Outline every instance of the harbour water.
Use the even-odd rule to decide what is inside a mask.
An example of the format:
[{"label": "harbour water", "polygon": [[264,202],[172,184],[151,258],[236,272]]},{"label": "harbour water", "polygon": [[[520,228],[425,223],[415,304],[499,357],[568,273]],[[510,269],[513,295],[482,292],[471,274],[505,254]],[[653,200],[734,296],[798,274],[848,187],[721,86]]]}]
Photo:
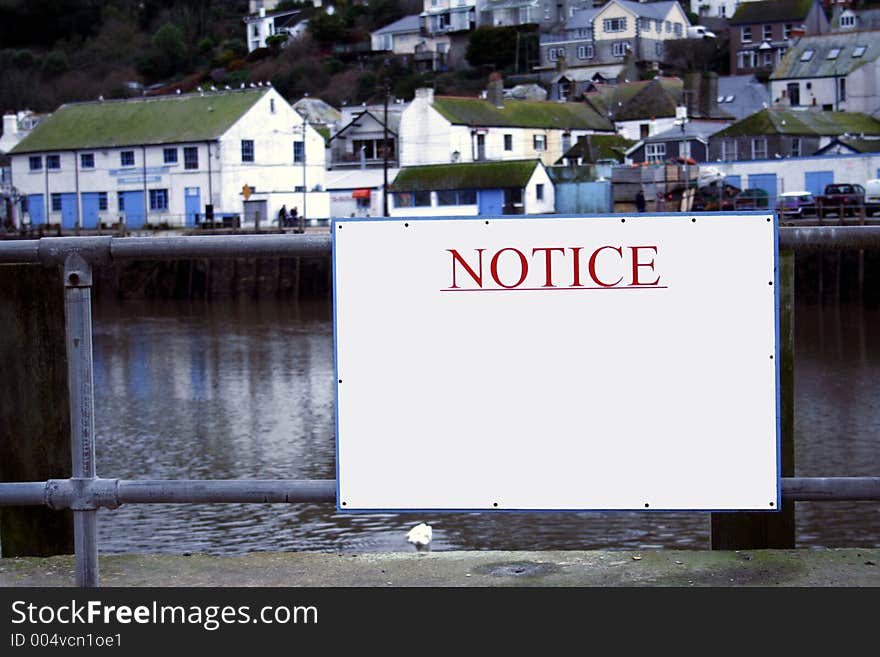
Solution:
[{"label": "harbour water", "polygon": [[[331,306],[328,302],[117,302],[103,301],[94,308],[94,337],[98,476],[126,478],[257,478],[330,479],[335,477],[333,343]],[[434,527],[433,550],[708,548],[710,515],[703,513],[591,513],[339,514],[331,504],[252,505],[209,505],[131,505],[99,513],[99,546],[102,553],[186,553],[237,554],[255,551],[377,552],[411,550],[405,539],[406,530],[424,519]],[[880,312],[853,305],[798,305],[796,312],[796,469],[800,476],[877,475],[880,470]],[[880,547],[880,505],[873,503],[798,503],[797,547]]]}]

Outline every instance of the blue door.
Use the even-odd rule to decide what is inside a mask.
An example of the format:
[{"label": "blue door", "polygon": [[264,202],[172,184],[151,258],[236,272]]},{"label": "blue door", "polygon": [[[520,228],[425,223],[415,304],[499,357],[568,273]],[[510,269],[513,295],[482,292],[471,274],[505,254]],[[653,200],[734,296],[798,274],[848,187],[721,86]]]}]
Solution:
[{"label": "blue door", "polygon": [[504,193],[500,188],[496,190],[478,190],[478,206],[480,215],[500,215],[503,213]]},{"label": "blue door", "polygon": [[824,190],[825,186],[834,182],[834,171],[818,171],[814,172],[805,172],[805,185],[804,189],[816,196],[824,194]]},{"label": "blue door", "polygon": [[144,205],[144,195],[143,191],[128,191],[121,192],[120,199],[124,203],[120,210],[124,210],[126,219],[127,226],[143,226],[146,220]]},{"label": "blue door", "polygon": [[99,214],[100,210],[99,193],[83,193],[81,196],[83,219],[82,227],[86,229],[94,229],[99,227]]},{"label": "blue door", "polygon": [[31,225],[40,225],[46,223],[44,196],[41,194],[27,195],[28,211]]},{"label": "blue door", "polygon": [[[768,209],[775,209],[777,189],[777,181],[776,174],[752,174],[748,176],[748,186],[753,189],[756,188],[762,189],[767,192],[768,198]],[[766,208],[757,208],[761,210]]]},{"label": "blue door", "polygon": [[61,202],[62,228],[67,229],[73,229],[77,227],[78,220],[77,197],[76,193],[61,193]]},{"label": "blue door", "polygon": [[737,175],[730,175],[725,177],[725,184],[733,186],[739,189],[742,189],[741,176]]},{"label": "blue door", "polygon": [[192,227],[196,225],[200,210],[200,188],[195,187],[191,188],[185,188],[185,226]]}]

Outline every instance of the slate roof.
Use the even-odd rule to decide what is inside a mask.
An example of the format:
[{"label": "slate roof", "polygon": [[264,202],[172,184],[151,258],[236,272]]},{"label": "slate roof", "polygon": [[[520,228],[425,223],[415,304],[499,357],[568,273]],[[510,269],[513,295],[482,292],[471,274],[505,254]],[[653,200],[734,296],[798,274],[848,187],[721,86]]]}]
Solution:
[{"label": "slate roof", "polygon": [[[880,55],[880,33],[847,32],[836,33],[803,37],[787,51],[771,76],[771,80],[828,77],[847,74],[867,64],[875,61]],[[863,54],[854,58],[855,48],[864,48]],[[806,51],[812,51],[812,56],[806,61],[801,61]],[[839,51],[833,59],[829,59],[829,54],[833,55],[835,50]]]},{"label": "slate roof", "polygon": [[670,1],[641,3],[628,0],[616,0],[617,4],[628,9],[638,16],[657,20],[664,19],[668,14],[672,7],[679,3]]},{"label": "slate roof", "polygon": [[743,75],[739,76],[718,76],[718,97],[722,99],[718,101],[719,108],[730,114],[737,120],[741,120],[770,105],[770,95],[765,85],[761,84],[754,75]]},{"label": "slate roof", "polygon": [[64,105],[43,121],[9,153],[15,154],[33,152],[66,150],[205,141],[217,139],[247,112],[270,89],[247,89],[238,91],[189,94],[71,104]]},{"label": "slate roof", "polygon": [[419,14],[413,14],[402,18],[396,21],[378,29],[372,32],[373,35],[420,32]]},{"label": "slate roof", "polygon": [[678,126],[659,132],[644,139],[644,143],[650,143],[667,142],[673,140],[680,140],[683,138],[696,139],[707,143],[709,137],[730,126],[730,122],[690,120],[685,124],[684,132]]},{"label": "slate roof", "polygon": [[769,108],[760,111],[714,134],[713,138],[776,134],[785,135],[836,136],[847,134],[852,135],[880,135],[880,122],[867,114],[852,112],[836,112],[812,110],[797,111],[784,109]]},{"label": "slate roof", "polygon": [[502,161],[429,165],[401,168],[390,189],[396,192],[465,189],[493,189],[525,187],[537,167],[542,166],[540,160],[516,160],[512,161]]},{"label": "slate roof", "polygon": [[432,107],[453,124],[460,125],[494,127],[508,127],[612,131],[613,127],[609,121],[590,107],[582,103],[560,103],[540,101],[504,100],[504,108],[498,108],[487,100],[475,98],[464,98],[439,96],[434,98]]},{"label": "slate roof", "polygon": [[740,4],[732,17],[728,21],[730,25],[778,22],[788,20],[794,21],[803,20],[807,17],[814,4],[815,0],[766,0],[759,2],[744,2]]}]

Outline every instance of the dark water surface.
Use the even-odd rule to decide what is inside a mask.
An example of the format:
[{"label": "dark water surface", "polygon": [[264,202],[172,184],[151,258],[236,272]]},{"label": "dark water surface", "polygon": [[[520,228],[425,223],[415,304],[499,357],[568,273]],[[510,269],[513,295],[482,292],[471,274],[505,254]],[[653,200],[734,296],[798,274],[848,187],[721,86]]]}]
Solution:
[{"label": "dark water surface", "polygon": [[[126,478],[253,478],[330,479],[335,477],[333,347],[331,312],[329,303],[125,303],[96,305],[94,334],[98,476]],[[708,548],[709,514],[661,513],[337,514],[332,504],[280,505],[131,505],[99,513],[99,541],[101,553],[199,552],[233,554],[255,551],[395,551],[412,549],[404,540],[407,529],[423,519],[434,525],[433,549],[579,549]],[[803,476],[878,475],[880,465],[880,312],[853,306],[798,306],[796,318],[797,473]],[[798,503],[798,547],[841,546],[880,546],[880,503]]]}]

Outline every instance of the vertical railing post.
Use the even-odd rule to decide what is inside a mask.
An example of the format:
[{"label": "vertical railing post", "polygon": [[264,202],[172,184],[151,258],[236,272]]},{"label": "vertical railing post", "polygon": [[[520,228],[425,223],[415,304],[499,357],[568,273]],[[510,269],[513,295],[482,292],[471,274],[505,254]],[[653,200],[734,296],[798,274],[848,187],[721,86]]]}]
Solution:
[{"label": "vertical railing post", "polygon": [[[793,477],[795,473],[794,426],[794,314],[795,255],[793,251],[780,251],[778,261],[778,268],[780,328],[778,348],[780,373],[780,414],[781,434],[780,441],[781,477]],[[779,512],[724,512],[711,514],[711,550],[758,549],[790,549],[795,547],[796,539],[795,514],[795,502],[790,500],[782,503]]]},{"label": "vertical railing post", "polygon": [[[95,441],[91,301],[92,270],[89,264],[76,252],[66,258],[64,266],[64,286],[71,434],[72,479],[81,481],[95,478]],[[97,513],[95,509],[74,509],[74,537],[76,561],[76,585],[80,587],[94,587],[98,586]]]}]

